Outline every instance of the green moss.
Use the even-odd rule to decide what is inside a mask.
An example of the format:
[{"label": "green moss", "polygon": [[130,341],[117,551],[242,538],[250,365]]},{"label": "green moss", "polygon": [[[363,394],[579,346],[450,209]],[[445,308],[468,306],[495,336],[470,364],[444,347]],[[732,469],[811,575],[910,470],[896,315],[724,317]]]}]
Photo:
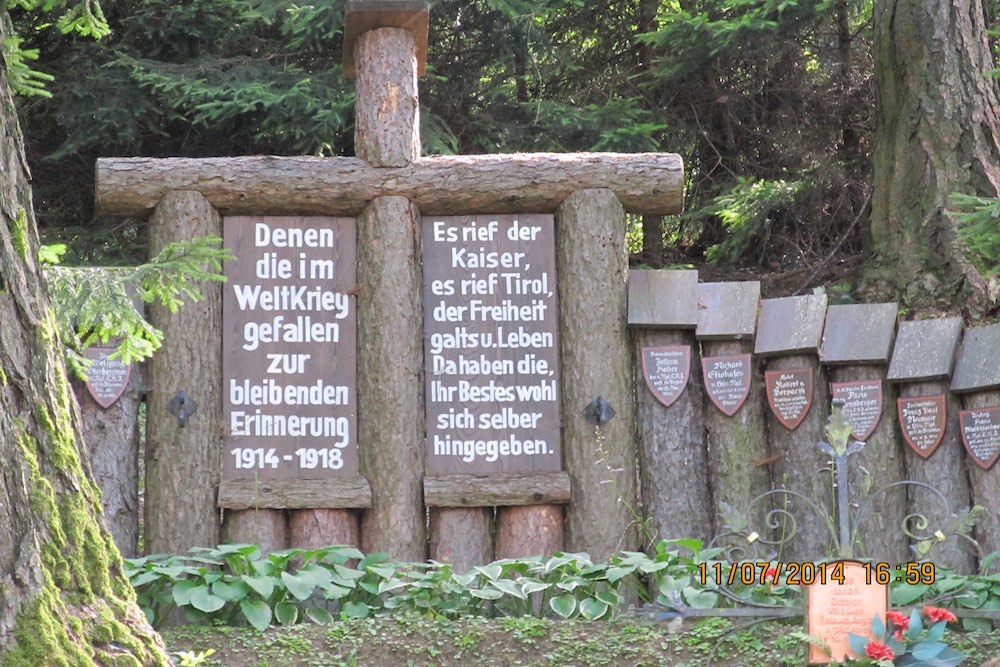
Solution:
[{"label": "green moss", "polygon": [[43,588],[28,610],[19,613],[16,626],[14,648],[2,657],[1,663],[7,667],[37,667],[38,665],[69,666],[92,664],[93,659],[68,632],[68,627],[59,620],[66,615],[53,581],[46,574]]},{"label": "green moss", "polygon": [[6,386],[8,382],[7,377],[5,373],[1,367],[0,370],[0,386]]},{"label": "green moss", "polygon": [[14,248],[24,261],[27,262],[29,257],[28,228],[28,221],[26,209],[20,208],[15,218],[11,221],[10,228],[12,239],[12,244]]}]

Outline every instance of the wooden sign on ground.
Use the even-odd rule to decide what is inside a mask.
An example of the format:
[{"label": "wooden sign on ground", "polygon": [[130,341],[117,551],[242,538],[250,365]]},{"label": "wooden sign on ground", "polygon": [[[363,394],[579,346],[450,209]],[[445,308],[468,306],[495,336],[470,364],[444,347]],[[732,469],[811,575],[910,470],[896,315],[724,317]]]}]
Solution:
[{"label": "wooden sign on ground", "polygon": [[865,503],[865,476],[870,475],[875,490],[905,480],[904,454],[896,436],[895,397],[884,398],[884,379],[894,340],[898,311],[897,303],[831,305],[827,313],[820,359],[828,367],[832,397],[845,399],[845,412],[852,423],[854,438],[866,442],[864,449],[854,455],[850,469],[850,485],[855,498],[862,504],[865,514],[859,514],[859,538],[864,545],[864,556],[892,563],[906,561],[910,554],[903,528],[907,499],[902,489],[880,495],[876,503]]},{"label": "wooden sign on ground", "polygon": [[[903,451],[906,479],[931,485],[945,497],[951,510],[961,509],[972,505],[965,450],[962,443],[957,415],[961,408],[960,398],[948,391],[963,324],[960,317],[900,322],[887,378],[898,390],[897,413],[901,434],[909,446]],[[935,563],[969,575],[976,570],[976,556],[960,539],[950,538],[936,547],[928,554]],[[908,500],[908,513],[927,515],[931,523],[924,534],[931,535],[950,519],[935,495],[918,487],[913,487]]]}]

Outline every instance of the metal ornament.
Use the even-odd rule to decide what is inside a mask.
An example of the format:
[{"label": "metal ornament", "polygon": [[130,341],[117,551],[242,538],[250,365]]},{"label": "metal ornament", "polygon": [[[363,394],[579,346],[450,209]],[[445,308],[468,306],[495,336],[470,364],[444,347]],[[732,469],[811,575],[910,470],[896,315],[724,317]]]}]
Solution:
[{"label": "metal ornament", "polygon": [[615,410],[607,400],[601,396],[597,396],[585,409],[584,414],[588,422],[597,425],[602,425],[610,421],[616,414]]},{"label": "metal ornament", "polygon": [[196,401],[182,390],[176,393],[168,404],[168,412],[178,418],[181,428],[185,427],[189,418],[197,411],[198,405]]}]

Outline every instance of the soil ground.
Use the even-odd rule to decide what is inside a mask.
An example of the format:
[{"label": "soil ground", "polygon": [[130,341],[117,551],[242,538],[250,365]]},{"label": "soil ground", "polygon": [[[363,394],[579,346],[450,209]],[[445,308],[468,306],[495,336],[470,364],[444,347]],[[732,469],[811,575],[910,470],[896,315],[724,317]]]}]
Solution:
[{"label": "soil ground", "polygon": [[[795,633],[802,633],[801,623],[760,622],[712,618],[681,624],[678,620],[658,622],[642,619],[620,619],[608,622],[554,621],[533,618],[434,620],[413,616],[341,621],[325,626],[305,624],[259,632],[246,628],[187,626],[162,633],[170,652],[215,650],[202,664],[206,667],[687,667],[798,667],[805,664],[806,643]],[[977,667],[993,656],[1000,656],[1000,634],[955,633],[945,636],[950,645],[970,656],[963,665]]]}]

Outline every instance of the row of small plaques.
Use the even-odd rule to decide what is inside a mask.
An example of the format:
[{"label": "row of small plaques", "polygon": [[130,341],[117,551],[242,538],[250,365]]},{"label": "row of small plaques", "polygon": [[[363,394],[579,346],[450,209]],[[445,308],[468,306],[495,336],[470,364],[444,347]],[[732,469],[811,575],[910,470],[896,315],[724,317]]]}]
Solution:
[{"label": "row of small plaques", "polygon": [[[897,412],[902,435],[911,448],[924,459],[930,457],[942,440],[945,432],[947,412],[945,395],[897,398]],[[752,373],[751,354],[703,357],[701,361],[705,390],[712,403],[727,416],[733,416],[742,406],[749,395]],[[776,419],[787,429],[794,430],[801,424],[812,405],[814,380],[812,368],[765,370],[764,379],[768,404]],[[641,347],[643,375],[649,390],[659,402],[668,407],[678,399],[688,384],[690,370],[691,347],[683,345]],[[830,384],[832,398],[843,400],[845,413],[854,428],[852,438],[866,441],[878,426],[883,406],[883,387],[881,379]],[[984,469],[989,469],[1000,457],[1000,407],[962,410],[959,415],[963,442],[970,456]]]}]

